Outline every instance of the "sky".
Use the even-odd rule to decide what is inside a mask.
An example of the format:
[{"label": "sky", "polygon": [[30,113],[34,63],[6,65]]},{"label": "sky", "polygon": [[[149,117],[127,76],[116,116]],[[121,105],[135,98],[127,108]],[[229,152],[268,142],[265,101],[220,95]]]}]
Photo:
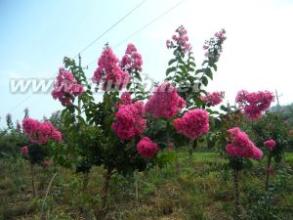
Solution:
[{"label": "sky", "polygon": [[[203,52],[202,46],[204,41],[212,36],[218,30],[225,28],[227,32],[227,39],[224,43],[222,55],[218,64],[218,70],[207,89],[209,91],[221,90],[226,92],[225,102],[233,103],[237,92],[243,88],[249,91],[268,90],[273,92],[277,90],[280,96],[280,103],[284,105],[293,102],[292,90],[293,58],[292,54],[293,48],[293,0],[186,0],[172,11],[133,36],[133,34],[165,11],[177,4],[181,0],[145,0],[143,4],[129,16],[85,51],[81,53],[83,66],[87,66],[86,73],[90,79],[96,66],[96,62],[105,43],[109,43],[118,57],[122,56],[128,43],[134,43],[142,55],[144,63],[143,71],[149,78],[159,81],[164,79],[167,62],[173,55],[165,48],[165,41],[171,37],[177,27],[182,24],[186,27],[198,65],[203,61]],[[0,109],[1,125],[3,125],[6,113],[11,113],[14,120],[21,120],[23,116],[23,109],[29,108],[31,117],[39,119],[63,108],[59,102],[53,99],[49,93],[36,93],[28,92],[19,94],[11,93],[10,86],[12,79],[53,79],[56,75],[64,56],[73,57],[108,28],[143,0],[83,0],[46,0],[42,1],[34,0],[0,0],[0,95],[2,103]]]}]

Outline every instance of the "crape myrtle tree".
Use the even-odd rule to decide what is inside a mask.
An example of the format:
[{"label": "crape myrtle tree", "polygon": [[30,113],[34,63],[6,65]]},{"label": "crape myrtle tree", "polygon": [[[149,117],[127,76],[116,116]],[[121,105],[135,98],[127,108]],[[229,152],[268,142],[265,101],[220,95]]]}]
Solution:
[{"label": "crape myrtle tree", "polygon": [[[213,79],[214,72],[217,71],[217,63],[219,60],[222,50],[223,44],[226,39],[225,30],[223,29],[215,33],[213,37],[206,41],[203,46],[205,58],[201,65],[197,68],[191,45],[186,30],[182,25],[176,29],[176,31],[171,40],[167,40],[166,43],[167,48],[173,52],[173,58],[168,63],[168,67],[166,71],[166,80],[175,86],[180,96],[185,100],[186,104],[183,113],[189,110],[198,108],[206,110],[210,115],[210,119],[209,124],[212,129],[214,126],[214,118],[218,117],[218,112],[211,108],[221,103],[224,97],[224,92],[207,92],[207,88],[209,81]],[[180,145],[186,145],[188,140],[190,147],[190,153],[192,153],[194,148],[198,145],[196,140],[201,136],[201,134],[193,135],[185,135],[181,132],[187,139],[175,134],[180,132],[174,131],[173,137],[175,137]],[[204,137],[208,145],[213,145],[216,135],[211,131]],[[206,134],[209,128],[207,128],[201,133]],[[198,121],[190,124],[198,123]]]},{"label": "crape myrtle tree", "polygon": [[[104,183],[101,194],[102,200],[102,209],[106,208],[109,183],[113,174],[131,175],[137,170],[142,171],[155,164],[163,165],[171,161],[174,157],[158,153],[165,148],[172,148],[187,140],[195,140],[208,132],[209,128],[209,113],[204,109],[220,103],[223,97],[222,92],[208,93],[202,88],[208,85],[208,80],[213,78],[212,75],[222,49],[222,44],[225,39],[224,30],[219,32],[205,44],[206,58],[200,69],[195,70],[195,65],[185,29],[181,26],[176,31],[177,35],[167,43],[168,48],[174,50],[175,59],[170,60],[167,72],[167,79],[163,82],[158,84],[151,94],[144,90],[141,74],[142,68],[142,58],[134,45],[129,44],[123,57],[120,61],[110,46],[106,44],[98,61],[98,65],[92,76],[93,88],[87,79],[79,59],[78,65],[73,59],[64,58],[64,68],[60,68],[52,93],[53,98],[59,100],[64,107],[61,116],[60,129],[63,133],[63,142],[54,144],[55,159],[62,165],[72,167],[78,172],[83,173],[85,189],[87,184],[89,172],[93,166],[101,166],[105,168]],[[102,100],[97,102],[93,90],[102,94]],[[191,90],[196,85],[199,90]],[[177,135],[178,139],[173,137]]]},{"label": "crape myrtle tree", "polygon": [[[218,133],[218,139],[217,143],[221,146],[226,145],[225,150],[227,154],[229,162],[229,166],[232,170],[234,188],[235,206],[234,219],[244,219],[244,214],[241,209],[240,196],[240,188],[239,183],[241,171],[244,169],[250,168],[253,164],[250,160],[259,160],[263,159],[263,150],[256,146],[261,146],[265,145],[269,149],[268,158],[268,169],[270,169],[271,157],[279,155],[281,147],[277,151],[276,146],[276,142],[271,138],[276,138],[277,133],[283,134],[276,122],[276,128],[269,124],[267,119],[269,114],[265,114],[274,99],[273,93],[267,91],[249,92],[245,90],[242,90],[238,92],[235,100],[238,106],[222,106],[223,113],[217,118],[216,122]],[[265,187],[267,188],[269,176],[267,171]],[[255,141],[254,143],[251,138],[250,140],[249,134]],[[272,121],[270,122],[275,123],[276,121]]]},{"label": "crape myrtle tree", "polygon": [[34,167],[37,165],[41,166],[46,167],[50,164],[52,145],[56,142],[58,143],[62,141],[62,135],[60,131],[54,127],[54,126],[49,120],[40,121],[33,119],[27,116],[23,119],[22,124],[23,133],[27,136],[28,140],[28,144],[21,147],[20,151],[24,159],[28,160],[30,164],[32,190],[34,197],[37,195],[37,192],[35,184],[35,176]]}]

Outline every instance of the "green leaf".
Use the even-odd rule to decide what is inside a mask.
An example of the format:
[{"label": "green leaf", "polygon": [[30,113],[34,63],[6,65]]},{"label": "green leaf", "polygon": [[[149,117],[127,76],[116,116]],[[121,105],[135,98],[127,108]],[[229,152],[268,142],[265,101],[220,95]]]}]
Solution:
[{"label": "green leaf", "polygon": [[197,74],[205,71],[203,70],[205,69],[199,69],[197,70],[196,70],[195,74]]},{"label": "green leaf", "polygon": [[169,67],[166,71],[166,75],[168,76],[171,72],[175,72],[176,71],[176,67]]},{"label": "green leaf", "polygon": [[171,59],[168,63],[169,67],[170,66],[177,61],[175,58],[173,59]]},{"label": "green leaf", "polygon": [[206,74],[212,81],[213,79],[213,74],[210,68],[206,68],[205,72],[205,76]]},{"label": "green leaf", "polygon": [[203,76],[201,80],[203,84],[203,85],[207,86],[208,85],[208,81],[207,77]]},{"label": "green leaf", "polygon": [[217,70],[217,66],[218,65],[214,64],[211,66],[213,67],[216,72]]},{"label": "green leaf", "polygon": [[185,65],[180,65],[179,68],[182,72],[183,74],[187,74],[188,73],[187,69]]}]

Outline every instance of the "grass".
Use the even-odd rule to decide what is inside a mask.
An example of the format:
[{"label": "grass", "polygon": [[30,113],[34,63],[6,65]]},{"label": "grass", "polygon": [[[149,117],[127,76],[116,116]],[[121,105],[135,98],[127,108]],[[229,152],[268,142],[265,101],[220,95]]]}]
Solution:
[{"label": "grass", "polygon": [[[186,152],[178,152],[178,164],[171,164],[163,168],[155,167],[143,173],[137,173],[132,177],[126,178],[115,174],[111,182],[111,190],[108,202],[109,209],[106,215],[102,219],[153,220],[202,219],[208,220],[217,219],[226,220],[231,219],[233,211],[233,190],[231,180],[231,173],[227,166],[227,161],[215,153],[196,152],[190,157]],[[82,187],[82,176],[64,168],[52,166],[47,169],[36,167],[38,196],[33,199],[28,161],[20,159],[0,159],[0,219],[20,219],[24,220],[33,219],[74,219],[94,219],[94,213],[101,205],[100,193],[103,180],[103,169],[98,167],[94,168],[89,177],[89,185],[85,191]],[[275,208],[268,210],[261,206],[267,195],[263,192],[264,184],[264,162],[257,162],[251,170],[242,172],[241,179],[241,199],[247,219],[262,219],[256,216],[255,207],[264,215],[276,216],[280,219],[292,219],[293,195],[292,185],[293,175],[293,153],[287,153],[285,160],[278,168],[272,180],[274,187],[274,196],[269,200]],[[45,201],[44,199],[48,185],[54,173],[57,173]]]}]

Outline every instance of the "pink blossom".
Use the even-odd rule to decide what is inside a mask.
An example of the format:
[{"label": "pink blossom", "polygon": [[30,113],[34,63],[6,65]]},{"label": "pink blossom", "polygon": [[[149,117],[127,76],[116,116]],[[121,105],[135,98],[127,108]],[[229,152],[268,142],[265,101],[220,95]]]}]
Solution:
[{"label": "pink blossom", "polygon": [[242,131],[237,127],[235,127],[230,129],[229,128],[228,132],[230,140],[231,143],[228,143],[226,147],[226,151],[230,156],[235,157],[240,157],[249,158],[257,160],[261,159],[263,155],[263,153],[260,149],[256,147],[254,143],[251,141],[246,133]]},{"label": "pink blossom", "polygon": [[98,67],[95,71],[92,79],[94,83],[100,84],[101,82],[103,85],[103,89],[106,90],[110,89],[114,87],[115,88],[121,89],[127,85],[129,81],[129,77],[128,73],[123,71],[120,67],[119,65],[119,61],[115,54],[113,52],[111,48],[107,46],[102,53],[98,61]]},{"label": "pink blossom", "polygon": [[189,40],[186,29],[181,25],[176,29],[175,33],[172,37],[172,40],[168,40],[166,41],[166,45],[168,49],[170,48],[179,47],[182,52],[185,53],[190,51],[191,50],[191,46],[189,42],[188,42]]},{"label": "pink blossom", "polygon": [[225,33],[227,32],[223,29],[219,30],[221,31],[215,33],[213,37],[206,41],[205,42],[203,46],[203,48],[205,51],[205,56],[210,60],[214,62],[218,60],[222,51],[222,45],[226,38]]},{"label": "pink blossom", "polygon": [[51,122],[48,121],[42,122],[29,118],[25,118],[22,123],[24,132],[27,135],[31,142],[41,144],[46,144],[50,139],[56,141],[61,141],[62,139],[62,134],[53,126]]},{"label": "pink blossom", "polygon": [[132,70],[141,71],[142,69],[142,65],[143,63],[141,54],[139,53],[138,52],[135,46],[136,45],[129,43],[131,44],[128,44],[125,54],[122,58],[121,63],[121,67],[123,70],[132,71]]},{"label": "pink blossom", "polygon": [[115,115],[115,121],[112,125],[113,130],[114,130],[118,137],[122,140],[129,140],[134,137],[143,133],[145,128],[146,128],[146,121],[143,117],[144,109],[143,102],[139,101],[130,104],[128,98],[126,103],[125,99],[123,104],[118,105],[118,110]]},{"label": "pink blossom", "polygon": [[209,131],[209,117],[208,112],[202,109],[195,109],[187,112],[180,118],[174,120],[173,124],[177,132],[193,140],[205,134]]},{"label": "pink blossom", "polygon": [[227,32],[223,29],[219,30],[221,31],[215,33],[215,37],[220,41],[224,41],[226,38],[225,33]]},{"label": "pink blossom", "polygon": [[253,150],[253,159],[257,160],[261,160],[263,156],[263,153],[261,149],[256,147],[254,147]]},{"label": "pink blossom", "polygon": [[56,129],[53,129],[51,135],[51,139],[57,142],[58,142],[62,141],[63,137],[62,138],[62,133]]},{"label": "pink blossom", "polygon": [[146,137],[143,137],[138,143],[136,147],[138,152],[142,157],[147,158],[151,158],[157,153],[159,149],[157,144],[153,142],[150,138]]},{"label": "pink blossom", "polygon": [[22,155],[22,156],[27,157],[29,153],[29,149],[28,146],[23,146],[23,148],[22,146],[20,150]]},{"label": "pink blossom", "polygon": [[58,99],[62,104],[62,105],[67,106],[72,104],[72,102],[76,96],[80,96],[84,91],[83,86],[77,82],[72,73],[73,72],[68,71],[63,68],[59,68],[59,73],[54,84],[54,89],[53,87],[52,95],[54,99]]},{"label": "pink blossom", "polygon": [[240,108],[243,112],[249,119],[254,120],[259,119],[266,110],[270,107],[271,103],[274,99],[274,97],[272,93],[268,91],[263,91],[253,92],[249,93],[249,92],[245,90],[240,90],[242,91],[239,91],[236,97],[236,101],[239,105]]},{"label": "pink blossom", "polygon": [[34,119],[27,117],[24,120],[23,118],[22,125],[23,129],[26,134],[30,135],[36,131],[39,127],[40,126],[40,122]]},{"label": "pink blossom", "polygon": [[202,96],[201,99],[206,105],[210,106],[214,106],[220,104],[223,100],[224,96],[224,92],[211,92],[213,93],[208,93],[206,96]]},{"label": "pink blossom", "polygon": [[266,140],[264,143],[265,146],[271,151],[273,151],[275,149],[276,145],[276,141],[272,139],[268,139],[270,140]]},{"label": "pink blossom", "polygon": [[152,116],[156,118],[160,118],[160,117],[168,119],[174,116],[184,107],[186,103],[185,103],[184,99],[179,96],[175,87],[173,87],[170,83],[166,82],[164,82],[156,88],[152,95],[149,99],[146,104],[145,109],[146,112],[151,114]]},{"label": "pink blossom", "polygon": [[124,104],[131,104],[132,103],[131,94],[128,92],[123,92],[121,96],[121,103]]}]

